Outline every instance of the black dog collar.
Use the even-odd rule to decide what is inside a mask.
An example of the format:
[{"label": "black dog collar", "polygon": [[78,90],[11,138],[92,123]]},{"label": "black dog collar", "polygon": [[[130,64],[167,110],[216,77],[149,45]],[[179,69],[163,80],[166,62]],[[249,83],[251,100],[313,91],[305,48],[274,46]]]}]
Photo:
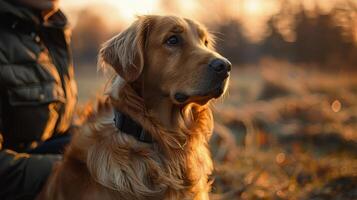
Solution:
[{"label": "black dog collar", "polygon": [[140,124],[139,124],[132,119],[128,116],[120,112],[115,110],[114,113],[114,119],[115,125],[120,131],[124,133],[132,136],[138,140],[142,142],[149,143],[153,143],[153,139],[150,134],[145,131]]}]

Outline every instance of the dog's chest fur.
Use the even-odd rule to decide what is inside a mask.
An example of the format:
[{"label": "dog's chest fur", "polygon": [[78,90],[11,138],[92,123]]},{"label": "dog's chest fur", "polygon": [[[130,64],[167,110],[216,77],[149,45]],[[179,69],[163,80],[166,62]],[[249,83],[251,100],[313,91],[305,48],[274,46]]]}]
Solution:
[{"label": "dog's chest fur", "polygon": [[[110,118],[108,113],[98,113],[91,122],[86,123],[83,127],[74,137],[65,155],[65,162],[57,169],[56,184],[63,184],[55,186],[69,191],[62,192],[70,197],[75,192],[72,187],[68,187],[68,183],[75,184],[83,193],[74,195],[82,198],[99,199],[128,199],[208,199],[208,192],[210,188],[208,177],[212,170],[212,162],[207,145],[208,139],[212,130],[210,109],[204,112],[200,112],[200,118],[196,121],[196,125],[186,134],[187,138],[185,145],[178,148],[170,148],[164,149],[158,144],[147,144],[140,142],[128,135],[121,133],[114,127],[112,123],[108,123]],[[166,131],[161,130],[162,134],[173,134],[164,132]]]}]

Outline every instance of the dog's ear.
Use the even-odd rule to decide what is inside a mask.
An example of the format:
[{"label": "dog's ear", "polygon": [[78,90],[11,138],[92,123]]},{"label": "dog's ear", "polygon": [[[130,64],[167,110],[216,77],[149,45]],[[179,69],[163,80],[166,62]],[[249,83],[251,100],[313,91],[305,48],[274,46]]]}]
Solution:
[{"label": "dog's ear", "polygon": [[131,26],[121,33],[115,36],[108,41],[103,44],[99,52],[98,64],[102,66],[107,64],[113,67],[114,69],[125,81],[130,82],[135,81],[140,75],[143,69],[144,63],[144,52],[146,40],[148,33],[149,27],[153,18],[148,16],[140,16]]}]

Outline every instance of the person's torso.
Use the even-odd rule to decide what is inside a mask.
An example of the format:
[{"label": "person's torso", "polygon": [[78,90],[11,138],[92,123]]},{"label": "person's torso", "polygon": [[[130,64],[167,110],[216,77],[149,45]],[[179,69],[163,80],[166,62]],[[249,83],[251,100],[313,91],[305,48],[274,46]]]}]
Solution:
[{"label": "person's torso", "polygon": [[3,127],[4,147],[19,150],[34,142],[46,140],[51,137],[54,133],[59,134],[65,132],[70,126],[77,96],[76,86],[73,75],[73,68],[68,46],[69,40],[68,30],[65,28],[59,28],[55,26],[32,26],[27,23],[15,18],[9,17],[5,23],[3,16],[0,22],[0,76],[2,88],[5,88],[2,95],[3,101]]}]

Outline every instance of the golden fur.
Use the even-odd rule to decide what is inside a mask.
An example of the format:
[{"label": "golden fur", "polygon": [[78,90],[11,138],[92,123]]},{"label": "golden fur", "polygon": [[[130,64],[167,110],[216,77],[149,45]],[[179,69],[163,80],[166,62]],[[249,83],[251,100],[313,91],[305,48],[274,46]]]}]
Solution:
[{"label": "golden fur", "polygon": [[[64,155],[64,159],[54,170],[45,188],[40,195],[38,199],[130,199],[207,199],[211,183],[209,176],[213,170],[213,166],[208,147],[208,141],[213,129],[213,118],[209,106],[210,96],[193,96],[184,104],[180,104],[173,99],[173,92],[178,90],[192,93],[201,89],[193,86],[198,84],[199,79],[205,79],[202,75],[203,63],[207,63],[213,57],[222,57],[211,47],[213,40],[203,26],[191,20],[170,16],[142,16],[127,29],[104,44],[99,54],[99,64],[111,66],[120,76],[114,76],[108,96],[101,99],[86,123],[75,133]],[[145,130],[150,133],[155,141],[153,144],[143,143],[130,136],[117,130],[113,122],[113,108],[125,113],[142,125]],[[172,31],[178,31],[186,44],[175,49],[171,47],[161,47],[163,38]]]}]

